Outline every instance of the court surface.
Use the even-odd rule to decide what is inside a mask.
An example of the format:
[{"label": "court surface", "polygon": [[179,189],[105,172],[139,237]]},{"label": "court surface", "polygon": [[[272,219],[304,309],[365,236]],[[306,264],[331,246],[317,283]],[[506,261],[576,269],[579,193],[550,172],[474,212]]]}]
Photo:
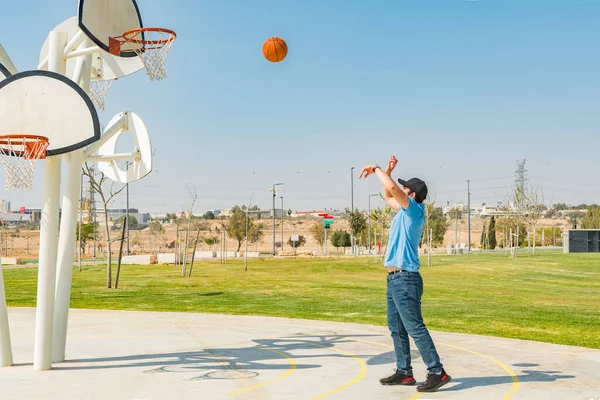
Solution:
[{"label": "court surface", "polygon": [[[34,335],[35,308],[9,308],[15,367],[0,369],[1,399],[322,399],[562,399],[587,400],[600,398],[600,351],[596,350],[526,341],[450,333],[432,332],[447,372],[453,377],[453,381],[434,394],[419,394],[414,386],[381,386],[377,380],[394,372],[394,354],[387,328],[367,325],[275,318],[205,314],[164,313],[94,310],[71,310],[66,362],[54,364],[52,371],[37,372],[32,368]],[[413,365],[418,383],[425,379],[425,367],[413,345]]]}]

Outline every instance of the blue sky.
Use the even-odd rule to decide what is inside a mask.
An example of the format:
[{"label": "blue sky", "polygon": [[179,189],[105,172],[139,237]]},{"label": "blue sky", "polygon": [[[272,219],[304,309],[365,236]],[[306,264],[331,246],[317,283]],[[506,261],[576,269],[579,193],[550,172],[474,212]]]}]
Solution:
[{"label": "blue sky", "polygon": [[[168,80],[150,83],[143,72],[119,80],[107,95],[107,110],[99,114],[104,124],[119,111],[134,110],[147,124],[156,153],[153,174],[131,185],[130,205],[145,211],[177,212],[189,205],[186,185],[195,187],[199,197],[194,209],[225,208],[250,201],[266,208],[272,203],[268,188],[275,182],[285,182],[280,193],[287,207],[297,210],[350,207],[350,168],[373,163],[384,164],[392,153],[399,158],[396,177],[420,176],[428,182],[432,199],[439,203],[466,201],[466,180],[471,179],[472,202],[494,204],[505,199],[518,160],[526,158],[530,181],[543,184],[545,202],[600,202],[600,179],[597,154],[600,143],[600,0],[424,0],[368,1],[336,0],[236,1],[139,0],[144,25],[168,27],[179,33],[167,62]],[[76,0],[31,1],[5,4],[0,19],[0,40],[20,70],[34,69],[43,40],[55,25],[76,14]],[[38,164],[33,192],[0,192],[14,206],[38,206],[41,202],[41,168]],[[288,43],[289,53],[283,63],[270,63],[262,57],[261,44],[270,36],[280,36]],[[381,190],[376,180],[355,180],[354,205],[366,209],[368,195]],[[125,206],[125,195],[117,197],[114,207]],[[372,199],[373,208],[382,202]]]}]

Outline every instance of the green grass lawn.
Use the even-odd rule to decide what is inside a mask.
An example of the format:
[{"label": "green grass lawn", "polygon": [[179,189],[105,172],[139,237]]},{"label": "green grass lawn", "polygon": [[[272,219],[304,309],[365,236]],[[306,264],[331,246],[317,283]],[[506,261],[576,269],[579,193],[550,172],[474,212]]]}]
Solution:
[{"label": "green grass lawn", "polygon": [[[277,316],[386,325],[385,300],[385,273],[381,264],[372,259],[339,258],[335,259],[279,259],[249,260],[249,272],[244,272],[243,260],[230,261],[226,266],[217,261],[196,262],[192,278],[181,278],[181,267],[167,266],[123,266],[118,290],[104,289],[105,269],[101,266],[85,267],[83,272],[74,272],[71,306],[75,308],[91,308],[157,311],[208,312],[214,313]],[[507,258],[504,253],[433,257],[433,267],[424,266],[421,270],[425,284],[422,310],[429,329],[516,338],[595,348],[600,348],[600,255],[555,253],[538,255],[523,255],[516,259]],[[37,269],[11,269],[4,271],[8,306],[35,306]]]}]

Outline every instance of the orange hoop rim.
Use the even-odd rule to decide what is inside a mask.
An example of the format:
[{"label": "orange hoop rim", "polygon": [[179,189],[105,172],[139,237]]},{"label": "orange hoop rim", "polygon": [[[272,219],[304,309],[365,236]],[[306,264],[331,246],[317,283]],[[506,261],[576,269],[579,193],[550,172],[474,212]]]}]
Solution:
[{"label": "orange hoop rim", "polygon": [[[121,37],[124,41],[137,44],[150,45],[166,44],[175,40],[177,37],[176,33],[172,30],[164,28],[137,28],[125,32]],[[135,36],[141,33],[145,33],[148,32],[156,32],[165,33],[171,36],[167,38],[160,40],[155,40],[135,39]]]},{"label": "orange hoop rim", "polygon": [[49,145],[49,141],[48,137],[43,136],[39,135],[21,134],[9,134],[7,135],[0,135],[0,155],[3,155],[7,153],[12,153],[12,155],[21,156],[25,155],[25,151],[15,151],[12,149],[5,146],[18,145],[17,143],[11,143],[10,139],[22,139],[22,143],[35,143],[37,142],[42,143],[43,149],[39,155],[33,154],[29,154],[27,158],[46,159],[46,150]]},{"label": "orange hoop rim", "polygon": [[7,135],[0,135],[0,145],[10,144],[7,140],[8,139],[25,139],[25,141],[41,141],[46,143],[50,143],[48,137],[43,136],[39,135],[21,134],[9,134]]}]

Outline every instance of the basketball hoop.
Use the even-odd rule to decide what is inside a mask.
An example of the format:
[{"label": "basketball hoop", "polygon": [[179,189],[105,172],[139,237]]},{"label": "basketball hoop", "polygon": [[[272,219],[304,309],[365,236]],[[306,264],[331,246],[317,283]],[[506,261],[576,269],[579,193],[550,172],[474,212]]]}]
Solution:
[{"label": "basketball hoop", "polygon": [[111,79],[112,80],[94,81],[90,82],[90,91],[89,96],[97,110],[105,110],[105,98],[108,91],[112,86],[115,80]]},{"label": "basketball hoop", "polygon": [[33,135],[13,134],[0,136],[0,156],[6,172],[6,190],[17,189],[32,189],[33,173],[37,160],[46,158],[46,150],[49,145],[48,137]]},{"label": "basketball hoop", "polygon": [[120,55],[122,51],[129,52],[134,51],[141,59],[151,80],[160,80],[166,77],[165,65],[167,56],[171,46],[176,38],[176,33],[172,30],[161,28],[140,28],[127,31],[121,37],[111,37],[109,49],[112,55]]}]

